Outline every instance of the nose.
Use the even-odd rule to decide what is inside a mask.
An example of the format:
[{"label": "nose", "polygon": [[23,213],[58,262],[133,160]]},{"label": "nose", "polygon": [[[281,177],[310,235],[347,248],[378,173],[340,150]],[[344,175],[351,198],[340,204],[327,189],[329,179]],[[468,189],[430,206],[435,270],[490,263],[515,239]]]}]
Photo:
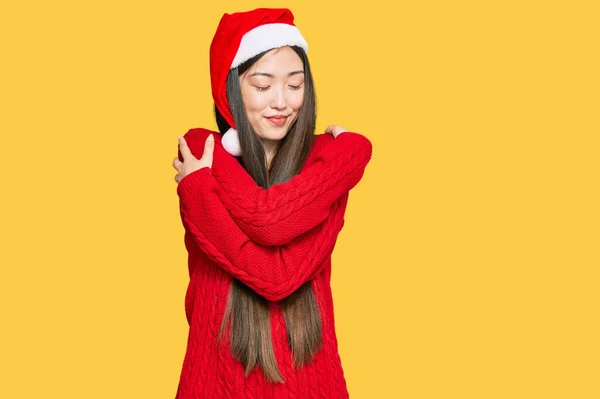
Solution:
[{"label": "nose", "polygon": [[286,108],[286,105],[285,96],[282,89],[275,89],[273,91],[272,89],[273,97],[272,95],[271,107],[275,109],[282,109]]}]

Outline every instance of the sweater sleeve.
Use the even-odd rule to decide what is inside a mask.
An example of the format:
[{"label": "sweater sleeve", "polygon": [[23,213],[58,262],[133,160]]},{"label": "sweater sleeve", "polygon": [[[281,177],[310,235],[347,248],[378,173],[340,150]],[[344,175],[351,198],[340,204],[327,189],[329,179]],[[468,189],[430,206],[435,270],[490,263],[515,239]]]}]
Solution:
[{"label": "sweater sleeve", "polygon": [[[372,144],[365,136],[352,132],[343,132],[326,144],[308,167],[287,182],[274,185],[267,189],[258,186],[233,156],[229,155],[221,146],[215,146],[214,159],[220,164],[213,171],[213,175],[221,187],[220,196],[228,211],[245,234],[258,244],[275,246],[287,244],[296,237],[307,232],[327,219],[330,215],[332,204],[358,184],[372,155]],[[207,131],[194,140],[195,146],[202,153],[204,141],[210,132]]]},{"label": "sweater sleeve", "polygon": [[256,243],[245,234],[232,218],[219,196],[220,186],[214,178],[211,167],[204,167],[185,176],[178,184],[177,191],[180,201],[180,213],[185,227],[198,245],[209,257],[233,276],[270,301],[278,301],[288,296],[306,282],[316,277],[326,264],[325,259],[332,253],[339,233],[344,223],[343,217],[348,199],[348,195],[342,195],[338,201],[332,204],[330,217],[314,228],[296,238],[291,242],[282,246],[263,246]]}]

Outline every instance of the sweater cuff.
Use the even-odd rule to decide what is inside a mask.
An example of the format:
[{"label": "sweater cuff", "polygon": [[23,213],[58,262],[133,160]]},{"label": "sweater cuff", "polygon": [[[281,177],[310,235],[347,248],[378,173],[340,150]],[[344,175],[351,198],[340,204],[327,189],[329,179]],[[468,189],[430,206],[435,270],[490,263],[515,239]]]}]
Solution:
[{"label": "sweater cuff", "polygon": [[209,179],[214,181],[214,178],[212,176],[212,167],[205,166],[184,176],[179,182],[177,186],[177,193],[180,198],[192,195],[199,192],[198,187],[204,187],[213,183]]}]

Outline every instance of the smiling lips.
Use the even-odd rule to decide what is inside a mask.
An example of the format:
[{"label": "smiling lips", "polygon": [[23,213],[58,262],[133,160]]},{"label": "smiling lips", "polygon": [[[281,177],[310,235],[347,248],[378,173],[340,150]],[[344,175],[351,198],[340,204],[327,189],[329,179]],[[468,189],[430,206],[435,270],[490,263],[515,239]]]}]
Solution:
[{"label": "smiling lips", "polygon": [[280,126],[284,124],[287,118],[287,116],[283,115],[279,116],[269,117],[265,117],[273,124],[277,126]]}]

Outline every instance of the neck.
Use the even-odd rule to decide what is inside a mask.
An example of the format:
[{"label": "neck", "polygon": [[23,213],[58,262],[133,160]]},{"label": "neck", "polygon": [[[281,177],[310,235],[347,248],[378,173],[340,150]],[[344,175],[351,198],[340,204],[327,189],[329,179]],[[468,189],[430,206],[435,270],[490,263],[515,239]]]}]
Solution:
[{"label": "neck", "polygon": [[261,139],[265,153],[267,162],[267,168],[270,168],[271,162],[277,151],[279,143],[279,140],[273,140]]}]

